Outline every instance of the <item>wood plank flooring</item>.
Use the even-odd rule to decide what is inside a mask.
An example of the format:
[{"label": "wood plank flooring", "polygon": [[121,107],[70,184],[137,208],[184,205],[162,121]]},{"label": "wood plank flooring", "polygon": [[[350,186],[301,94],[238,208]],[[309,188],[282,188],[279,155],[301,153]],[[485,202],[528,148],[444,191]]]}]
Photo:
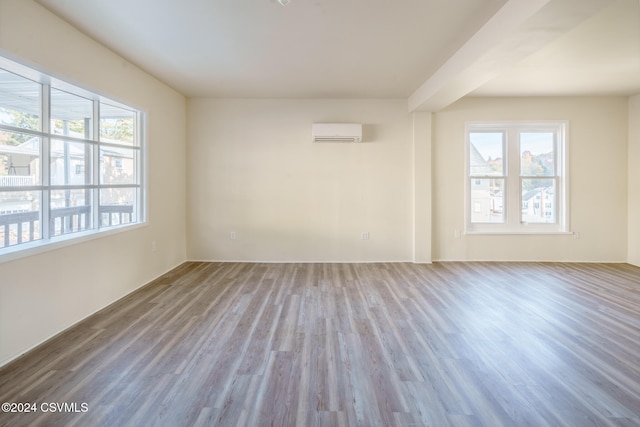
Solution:
[{"label": "wood plank flooring", "polygon": [[36,403],[36,413],[0,413],[0,426],[525,426],[640,426],[640,268],[622,264],[544,264],[538,263],[330,264],[186,263],[58,336],[0,370],[0,402]]}]

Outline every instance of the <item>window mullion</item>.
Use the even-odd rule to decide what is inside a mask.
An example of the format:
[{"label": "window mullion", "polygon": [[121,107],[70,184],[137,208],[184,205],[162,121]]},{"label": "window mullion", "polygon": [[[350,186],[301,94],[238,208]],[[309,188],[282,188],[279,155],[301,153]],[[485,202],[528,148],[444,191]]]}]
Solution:
[{"label": "window mullion", "polygon": [[92,198],[94,208],[92,218],[94,226],[97,229],[101,227],[100,220],[100,159],[100,104],[99,100],[93,100],[93,140],[98,143],[92,145],[93,154],[92,159],[92,184],[96,187],[92,193],[93,200]]},{"label": "window mullion", "polygon": [[568,184],[568,173],[566,159],[567,151],[566,131],[567,133],[566,123],[562,123],[554,132],[555,155],[556,201],[556,212],[558,225],[564,230],[568,230],[568,202],[567,198]]},{"label": "window mullion", "polygon": [[144,200],[145,195],[142,190],[143,182],[145,178],[145,166],[143,159],[142,152],[143,148],[139,142],[143,141],[144,124],[140,113],[138,112],[135,116],[135,137],[138,149],[135,153],[135,181],[137,185],[135,197],[136,217],[140,222],[145,218],[146,212],[143,210],[145,205]]},{"label": "window mullion", "polygon": [[521,222],[521,208],[522,204],[521,191],[520,163],[519,148],[519,134],[517,129],[513,128],[509,128],[506,133],[507,171],[507,177],[505,185],[506,200],[505,207],[506,211],[505,218],[509,227],[517,227]]},{"label": "window mullion", "polygon": [[41,122],[42,132],[48,136],[42,137],[41,144],[41,179],[42,191],[41,214],[42,218],[41,220],[42,238],[47,241],[52,237],[50,227],[51,202],[50,187],[50,139],[48,135],[50,134],[50,113],[51,109],[50,98],[50,92],[51,88],[49,84],[42,84],[42,107]]}]

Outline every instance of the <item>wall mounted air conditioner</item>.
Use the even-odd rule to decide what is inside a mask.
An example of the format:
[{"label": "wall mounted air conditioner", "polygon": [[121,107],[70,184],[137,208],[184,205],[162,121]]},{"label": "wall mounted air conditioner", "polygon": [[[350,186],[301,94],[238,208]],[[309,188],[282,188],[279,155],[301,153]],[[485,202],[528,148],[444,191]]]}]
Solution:
[{"label": "wall mounted air conditioner", "polygon": [[312,138],[313,142],[362,142],[362,124],[344,123],[314,123],[312,126]]}]

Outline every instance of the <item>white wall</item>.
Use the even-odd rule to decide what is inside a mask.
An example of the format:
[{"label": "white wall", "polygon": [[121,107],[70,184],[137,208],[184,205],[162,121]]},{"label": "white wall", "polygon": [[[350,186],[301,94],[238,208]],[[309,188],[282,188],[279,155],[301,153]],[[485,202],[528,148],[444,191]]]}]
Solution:
[{"label": "white wall", "polygon": [[628,202],[629,206],[628,215],[629,220],[628,247],[628,262],[635,265],[640,266],[640,94],[629,98],[628,111],[629,134],[628,147]]},{"label": "white wall", "polygon": [[[413,259],[413,167],[412,116],[406,112],[406,100],[229,100],[193,99],[188,101],[188,186],[189,190],[188,221],[188,255],[190,259],[209,260],[296,261],[405,261]],[[355,122],[364,124],[364,143],[311,143],[311,125],[315,122]],[[361,232],[370,232],[370,240],[361,240]],[[237,232],[237,240],[229,240],[231,231]]]},{"label": "white wall", "polygon": [[[69,82],[147,111],[148,124],[147,128],[149,224],[136,229],[0,264],[0,365],[107,305],[184,261],[186,257],[186,102],[184,97],[76,30],[31,0],[0,0],[0,52],[39,68]],[[157,243],[157,252],[151,252],[151,243],[154,239]]]},{"label": "white wall", "polygon": [[[541,98],[467,98],[434,115],[407,115],[402,102],[383,100],[232,100],[193,99],[188,102],[189,259],[207,260],[324,261],[394,261],[467,260],[586,261],[627,262],[627,101],[625,97]],[[580,235],[524,236],[455,236],[455,231],[464,229],[464,122],[471,120],[538,120],[569,120],[571,230]],[[310,125],[316,121],[351,121],[364,123],[367,141],[361,144],[313,144],[309,141]],[[362,231],[370,231],[371,241],[359,240]],[[433,180],[430,188],[419,185],[423,180]],[[238,240],[228,239],[231,231],[237,232]]]},{"label": "white wall", "polygon": [[[515,260],[627,262],[627,99],[623,97],[541,98],[466,98],[436,114],[434,118],[434,143],[433,260]],[[464,122],[480,120],[569,120],[570,190],[570,218],[571,230],[579,233],[579,240],[569,235],[537,236],[492,236],[464,235],[455,239],[454,230],[464,230]]]}]

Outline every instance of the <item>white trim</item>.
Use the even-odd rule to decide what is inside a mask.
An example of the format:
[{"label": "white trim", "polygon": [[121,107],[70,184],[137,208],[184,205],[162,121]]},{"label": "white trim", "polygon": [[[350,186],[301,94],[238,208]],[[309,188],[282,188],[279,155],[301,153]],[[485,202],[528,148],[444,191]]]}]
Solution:
[{"label": "white trim", "polygon": [[[522,235],[571,234],[569,223],[569,209],[568,134],[569,130],[568,121],[561,120],[553,121],[477,121],[465,123],[464,200],[464,234],[471,235],[513,234]],[[544,130],[554,132],[555,174],[544,178],[555,179],[556,217],[554,223],[525,223],[521,221],[522,200],[521,181],[524,177],[520,175],[519,167],[520,159],[519,146],[519,133],[529,131],[534,132]],[[499,132],[504,134],[503,145],[503,175],[471,175],[469,133],[474,132]],[[504,179],[503,200],[503,214],[504,222],[496,223],[471,223],[471,181],[476,179]]]},{"label": "white trim", "polygon": [[570,236],[577,234],[573,231],[546,231],[542,230],[533,232],[531,231],[515,231],[499,230],[497,231],[465,231],[463,235],[474,236],[484,236],[507,235],[522,235],[545,236],[572,235]]},{"label": "white trim", "polygon": [[431,264],[434,262],[416,262],[410,259],[404,260],[347,260],[349,261],[341,260],[265,260],[218,260],[196,259],[189,259],[184,262],[226,263],[248,263],[271,264],[386,264],[384,263],[391,264],[403,263],[414,264]]},{"label": "white trim", "polygon": [[110,227],[105,227],[98,229],[94,229],[57,236],[49,240],[38,240],[8,247],[0,249],[0,264],[11,261],[51,251],[105,237],[141,228],[147,227],[148,223],[141,222]]}]

